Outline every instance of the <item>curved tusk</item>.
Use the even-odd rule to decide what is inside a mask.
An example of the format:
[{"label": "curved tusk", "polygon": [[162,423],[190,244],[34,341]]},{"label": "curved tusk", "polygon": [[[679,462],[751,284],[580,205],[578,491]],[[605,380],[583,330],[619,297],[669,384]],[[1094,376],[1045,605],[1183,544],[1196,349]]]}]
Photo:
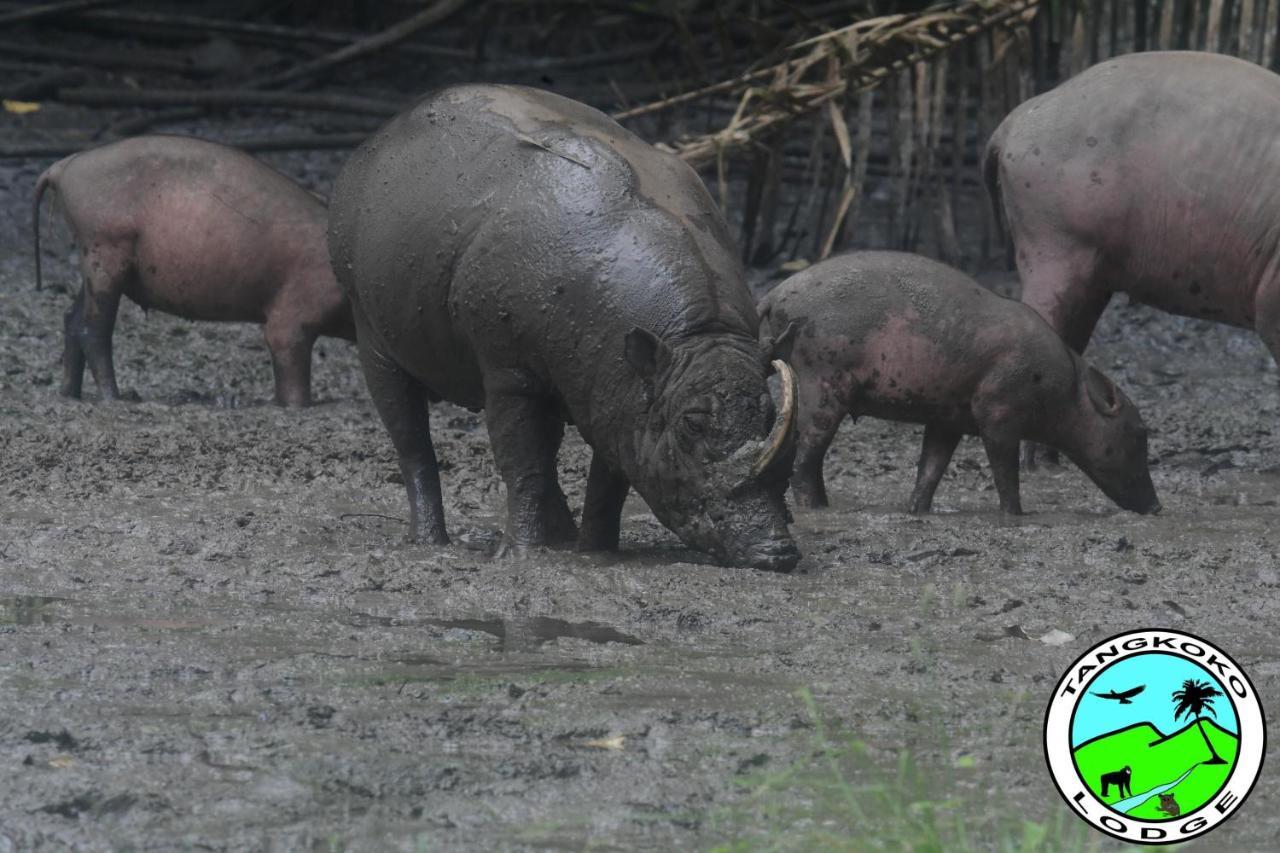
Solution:
[{"label": "curved tusk", "polygon": [[772,365],[779,374],[782,387],[782,409],[765,443],[764,451],[752,467],[751,472],[752,477],[759,477],[772,465],[794,431],[797,419],[797,378],[792,368],[783,360],[773,360]]}]

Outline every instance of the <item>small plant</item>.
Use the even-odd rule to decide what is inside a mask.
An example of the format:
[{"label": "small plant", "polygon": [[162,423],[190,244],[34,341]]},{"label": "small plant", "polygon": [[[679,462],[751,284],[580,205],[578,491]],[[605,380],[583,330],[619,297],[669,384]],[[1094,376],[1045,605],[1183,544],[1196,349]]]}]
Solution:
[{"label": "small plant", "polygon": [[1048,820],[1031,820],[1003,799],[983,793],[984,787],[974,781],[975,761],[968,755],[938,766],[926,765],[908,749],[897,752],[893,762],[885,762],[867,742],[824,721],[811,692],[799,691],[812,728],[803,756],[787,767],[753,774],[741,780],[747,797],[708,818],[707,829],[723,841],[712,849],[717,853],[743,853],[747,851],[943,851],[996,850],[1005,853],[1047,853],[1094,850],[1098,845],[1087,826],[1071,817],[1055,798]]}]

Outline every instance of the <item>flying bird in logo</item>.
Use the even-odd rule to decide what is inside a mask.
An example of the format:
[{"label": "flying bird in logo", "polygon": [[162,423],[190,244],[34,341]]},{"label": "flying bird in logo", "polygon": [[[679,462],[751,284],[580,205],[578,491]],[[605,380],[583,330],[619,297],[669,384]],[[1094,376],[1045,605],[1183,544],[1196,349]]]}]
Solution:
[{"label": "flying bird in logo", "polygon": [[1100,698],[1118,701],[1119,704],[1131,704],[1131,698],[1143,692],[1145,688],[1145,683],[1121,692],[1113,691],[1102,693],[1094,693],[1092,694]]}]

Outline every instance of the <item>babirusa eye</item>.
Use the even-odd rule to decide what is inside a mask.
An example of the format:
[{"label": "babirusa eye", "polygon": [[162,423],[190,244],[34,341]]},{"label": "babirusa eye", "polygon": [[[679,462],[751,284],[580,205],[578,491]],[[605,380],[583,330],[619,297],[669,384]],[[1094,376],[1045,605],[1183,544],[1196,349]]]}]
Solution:
[{"label": "babirusa eye", "polygon": [[685,412],[682,417],[682,422],[685,428],[692,433],[697,434],[701,434],[706,430],[709,419],[709,413],[705,412]]}]

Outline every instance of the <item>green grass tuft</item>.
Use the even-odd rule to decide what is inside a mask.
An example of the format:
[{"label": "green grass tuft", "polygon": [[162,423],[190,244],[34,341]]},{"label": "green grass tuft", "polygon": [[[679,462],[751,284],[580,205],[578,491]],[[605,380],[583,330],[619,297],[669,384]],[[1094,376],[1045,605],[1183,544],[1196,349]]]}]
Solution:
[{"label": "green grass tuft", "polygon": [[1056,801],[1046,821],[1032,821],[998,795],[984,794],[974,775],[979,772],[972,757],[962,756],[947,766],[925,766],[911,751],[902,751],[888,764],[857,736],[826,725],[810,692],[799,693],[813,725],[811,739],[801,758],[787,766],[751,774],[742,781],[748,793],[741,801],[709,816],[704,827],[723,841],[713,848],[714,853],[745,853],[749,851],[913,851],[920,853],[955,853],[995,850],[1004,853],[1050,853],[1098,850],[1100,837]]}]

